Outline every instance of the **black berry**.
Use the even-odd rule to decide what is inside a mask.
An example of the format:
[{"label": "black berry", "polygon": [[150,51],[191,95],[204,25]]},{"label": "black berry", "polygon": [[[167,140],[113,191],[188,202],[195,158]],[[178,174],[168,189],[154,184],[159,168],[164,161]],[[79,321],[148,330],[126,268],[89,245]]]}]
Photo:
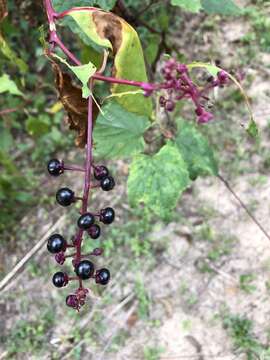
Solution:
[{"label": "black berry", "polygon": [[63,166],[60,160],[56,159],[52,159],[48,162],[47,167],[48,171],[50,175],[54,176],[58,176],[62,174],[64,171]]},{"label": "black berry", "polygon": [[50,236],[47,243],[47,248],[49,252],[55,254],[65,250],[67,245],[66,240],[59,234],[54,234]]},{"label": "black berry", "polygon": [[109,284],[108,283],[110,279],[110,271],[108,269],[104,268],[99,270],[98,270],[95,275],[95,279],[96,283],[103,285]]},{"label": "black berry", "polygon": [[108,176],[106,177],[105,177],[101,180],[100,185],[102,189],[102,190],[107,191],[109,191],[113,189],[115,185],[115,182],[113,177],[109,176]]},{"label": "black berry", "polygon": [[58,190],[56,194],[56,199],[58,203],[62,206],[66,207],[70,205],[74,202],[74,193],[71,189],[67,188],[62,188]]},{"label": "black berry", "polygon": [[79,228],[85,230],[89,229],[94,223],[95,219],[94,215],[90,213],[86,213],[82,215],[81,215],[77,223]]},{"label": "black berry", "polygon": [[100,213],[100,221],[104,223],[105,224],[110,224],[114,221],[115,215],[115,213],[113,209],[109,207],[106,208],[101,210]]},{"label": "black berry", "polygon": [[98,166],[94,168],[94,175],[95,179],[99,181],[108,176],[109,174],[109,170],[104,166]]},{"label": "black berry", "polygon": [[88,230],[88,232],[89,236],[93,239],[95,239],[99,238],[101,231],[100,226],[96,224],[92,224]]},{"label": "black berry", "polygon": [[93,263],[87,260],[83,260],[77,265],[76,266],[75,271],[78,277],[83,280],[88,279],[93,275],[94,271],[94,267]]},{"label": "black berry", "polygon": [[60,288],[66,285],[68,281],[68,279],[67,274],[66,274],[62,272],[58,272],[54,274],[52,280],[53,284],[57,287]]}]

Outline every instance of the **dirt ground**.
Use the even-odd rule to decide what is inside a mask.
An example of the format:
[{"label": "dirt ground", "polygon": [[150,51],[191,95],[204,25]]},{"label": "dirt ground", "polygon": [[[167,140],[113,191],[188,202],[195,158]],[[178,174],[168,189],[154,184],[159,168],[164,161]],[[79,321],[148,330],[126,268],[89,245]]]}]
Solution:
[{"label": "dirt ground", "polygon": [[[109,228],[106,233],[112,242],[119,238],[136,238],[136,245],[132,241],[107,249],[107,256],[101,261],[112,269],[112,283],[102,291],[93,285],[90,299],[81,314],[71,313],[63,303],[68,290],[55,290],[50,282],[51,273],[57,268],[43,246],[6,289],[1,291],[0,304],[1,323],[0,359],[28,359],[159,360],[187,359],[202,360],[218,359],[227,360],[270,359],[270,311],[270,242],[218,178],[199,179],[183,197],[178,207],[172,222],[166,224],[156,221],[145,228],[145,236],[126,226],[128,222],[140,221],[129,208],[126,199],[126,186],[127,163],[120,161],[113,164],[115,173],[119,174],[117,194],[111,194],[111,201],[98,193],[93,200],[99,204],[107,202],[114,206],[118,213],[115,233],[111,237]],[[216,110],[217,128],[222,121],[227,121],[227,131],[223,135],[222,143],[233,137],[233,145],[217,152],[221,158],[221,174],[230,181],[231,185],[270,234],[269,212],[270,186],[269,169],[263,166],[269,153],[269,135],[270,103],[269,99],[270,55],[258,50],[252,61],[243,61],[240,40],[250,28],[249,21],[233,19],[224,22],[218,18],[212,21],[217,30],[213,39],[205,30],[202,40],[196,42],[201,33],[194,31],[198,25],[198,20],[192,20],[186,34],[191,34],[196,46],[187,53],[194,60],[204,60],[208,52],[212,48],[213,58],[219,54],[227,66],[249,63],[244,84],[252,101],[253,110],[261,132],[261,140],[259,144],[249,141],[239,125],[242,119],[248,116],[243,102],[234,104],[232,99],[229,109]],[[46,208],[40,208],[27,215],[22,224],[23,232],[27,223],[29,241],[24,242],[20,253],[13,254],[7,262],[4,254],[1,258],[7,274],[32,245],[37,243],[57,222],[57,229],[65,231],[71,221],[69,214]],[[15,336],[21,349],[18,354],[9,355]],[[251,330],[245,333],[240,319],[248,319],[252,324]],[[183,50],[187,44],[187,37],[180,37],[175,41]],[[48,193],[60,184],[49,179]],[[69,179],[77,188],[81,186],[81,179]],[[210,130],[213,143],[218,143],[215,131]],[[227,102],[231,94],[229,90],[226,96]],[[41,347],[42,351],[37,354],[36,350]]]}]

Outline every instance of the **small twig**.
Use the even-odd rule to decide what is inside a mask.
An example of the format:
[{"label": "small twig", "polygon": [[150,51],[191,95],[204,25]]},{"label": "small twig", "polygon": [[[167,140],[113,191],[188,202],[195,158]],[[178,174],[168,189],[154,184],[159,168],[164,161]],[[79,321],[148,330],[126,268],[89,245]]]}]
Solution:
[{"label": "small twig", "polygon": [[6,351],[1,354],[0,355],[0,360],[4,359],[4,357],[5,359],[8,354],[8,351]]},{"label": "small twig", "polygon": [[146,22],[140,19],[139,20],[139,16],[133,14],[126,6],[122,0],[118,0],[116,5],[118,8],[120,12],[122,17],[129,23],[132,25],[137,26],[142,26],[146,28],[152,33],[162,34],[159,31],[152,27]]},{"label": "small twig", "polygon": [[9,273],[1,280],[0,285],[0,291],[4,290],[5,287],[9,284],[10,280],[16,276],[20,271],[21,274],[22,269],[25,265],[42,247],[45,243],[51,233],[58,228],[65,218],[64,214],[55,224],[48,229],[44,235],[29,252],[25,255]]},{"label": "small twig", "polygon": [[138,18],[151,8],[154,4],[157,5],[159,3],[163,3],[156,0],[151,0],[148,5],[143,8],[138,12],[137,12],[135,16],[137,17],[135,18]]},{"label": "small twig", "polygon": [[202,352],[202,346],[199,342],[194,336],[188,335],[185,337],[189,342],[195,349],[198,355],[198,360],[204,360],[204,356]]},{"label": "small twig", "polygon": [[235,191],[232,188],[228,181],[225,179],[219,174],[217,176],[225,186],[231,193],[234,197],[239,203],[244,210],[245,210],[248,215],[252,220],[264,234],[268,239],[270,242],[270,236],[263,226],[252,213],[245,204]]},{"label": "small twig", "polygon": [[136,301],[133,305],[125,315],[123,319],[121,321],[119,325],[119,326],[113,328],[109,337],[107,344],[105,345],[101,354],[98,358],[97,360],[103,360],[106,352],[109,348],[110,347],[113,340],[118,331],[125,325],[128,319],[135,310],[138,305]]},{"label": "small twig", "polygon": [[18,111],[18,108],[14,108],[10,109],[4,109],[0,111],[0,116],[1,116],[12,113]]}]

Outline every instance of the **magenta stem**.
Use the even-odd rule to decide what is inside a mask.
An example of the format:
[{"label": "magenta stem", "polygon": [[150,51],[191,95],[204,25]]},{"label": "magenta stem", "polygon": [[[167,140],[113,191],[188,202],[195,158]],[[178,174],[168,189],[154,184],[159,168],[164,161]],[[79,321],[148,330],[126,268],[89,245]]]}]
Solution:
[{"label": "magenta stem", "polygon": [[50,30],[55,27],[54,20],[58,15],[58,13],[56,13],[53,7],[52,2],[51,0],[44,0],[44,4],[47,14],[47,18],[48,16]]},{"label": "magenta stem", "polygon": [[64,165],[63,169],[65,170],[74,171],[85,172],[85,169],[80,167],[77,167],[72,165],[68,166]]},{"label": "magenta stem", "polygon": [[186,74],[183,74],[181,77],[182,80],[188,85],[189,89],[189,93],[192,100],[197,108],[200,108],[201,106],[198,100],[198,93],[196,89],[196,88],[193,83]]},{"label": "magenta stem", "polygon": [[74,63],[78,66],[82,65],[82,64],[66,47],[60,39],[57,34],[56,31],[52,31],[50,35],[50,42],[56,44],[73,62]]},{"label": "magenta stem", "polygon": [[144,87],[144,85],[148,85],[152,87],[153,89],[153,90],[161,88],[160,87],[160,85],[158,85],[146,83],[135,81],[123,79],[120,79],[112,77],[105,76],[97,74],[96,73],[93,77],[94,79],[117,84],[128,85],[138,87]]},{"label": "magenta stem", "polygon": [[66,10],[60,13],[57,13],[56,18],[59,19],[60,19],[68,15],[73,12],[86,10],[87,11],[92,10],[96,10],[96,8],[92,7],[73,7],[73,8]]},{"label": "magenta stem", "polygon": [[[87,210],[87,204],[90,188],[91,182],[92,158],[92,141],[93,119],[93,100],[92,96],[89,96],[88,101],[88,118],[87,139],[86,156],[85,173],[86,171],[85,180],[84,194],[83,196],[84,200],[83,205],[83,211],[86,212]],[[91,79],[89,85],[90,91],[92,94],[93,86],[93,80]]]},{"label": "magenta stem", "polygon": [[8,109],[0,110],[0,116],[1,116],[12,113],[18,111],[18,108],[10,108],[12,109]]},{"label": "magenta stem", "polygon": [[[83,196],[81,212],[83,214],[87,212],[88,206],[88,201],[91,185],[91,180],[92,158],[92,141],[93,119],[93,101],[92,96],[89,96],[88,101],[88,117],[87,138],[86,153],[85,174],[84,189]],[[75,262],[79,262],[81,259],[81,247],[83,236],[83,230],[79,230],[76,237],[75,243],[76,249],[76,253]],[[91,79],[89,85],[90,91],[92,94],[93,86],[93,80]]]},{"label": "magenta stem", "polygon": [[[86,258],[90,256],[100,256],[98,255],[97,255],[93,252],[92,252],[85,254],[81,254],[81,259],[84,258]],[[65,258],[73,257],[76,256],[76,253],[71,254],[67,255],[66,254]]]}]

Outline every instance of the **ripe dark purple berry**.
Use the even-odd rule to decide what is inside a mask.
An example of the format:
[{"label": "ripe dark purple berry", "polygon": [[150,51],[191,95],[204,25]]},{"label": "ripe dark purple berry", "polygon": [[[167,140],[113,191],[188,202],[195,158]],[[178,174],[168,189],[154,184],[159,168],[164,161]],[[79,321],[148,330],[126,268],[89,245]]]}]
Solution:
[{"label": "ripe dark purple berry", "polygon": [[56,199],[59,204],[64,207],[66,207],[70,205],[74,202],[74,193],[71,189],[67,188],[62,188],[58,190],[56,194]]},{"label": "ripe dark purple berry", "polygon": [[84,213],[86,214],[81,215],[77,223],[79,228],[83,230],[87,230],[88,229],[94,224],[95,218],[93,214],[89,213]]},{"label": "ripe dark purple berry", "polygon": [[167,101],[166,102],[165,107],[166,111],[171,112],[175,109],[175,103],[173,101],[169,100]]},{"label": "ripe dark purple berry", "polygon": [[66,250],[66,248],[67,244],[65,239],[59,234],[54,234],[50,236],[47,243],[47,248],[49,252],[55,254]]},{"label": "ripe dark purple berry", "polygon": [[93,274],[94,272],[94,267],[93,263],[88,260],[83,260],[76,265],[75,270],[76,273],[79,278],[83,280],[89,279]]},{"label": "ripe dark purple berry", "polygon": [[226,84],[226,83],[228,79],[228,74],[223,70],[222,70],[216,75],[218,76],[218,80],[219,80],[221,84]]},{"label": "ripe dark purple berry", "polygon": [[62,174],[64,172],[63,165],[61,161],[57,159],[52,159],[48,162],[47,167],[48,171],[50,175],[54,176],[58,176]]},{"label": "ripe dark purple berry", "polygon": [[102,189],[102,190],[107,191],[109,191],[113,189],[115,185],[115,182],[113,177],[109,176],[108,176],[106,177],[105,177],[101,180],[100,185]]},{"label": "ripe dark purple berry", "polygon": [[57,287],[60,288],[66,285],[67,285],[68,281],[68,277],[66,273],[60,272],[58,272],[54,274],[52,280],[53,284]]},{"label": "ripe dark purple berry", "polygon": [[101,231],[100,226],[96,224],[92,224],[88,230],[88,232],[89,236],[93,239],[95,239],[99,238]]},{"label": "ripe dark purple berry", "polygon": [[99,181],[108,176],[109,175],[109,171],[106,166],[100,165],[102,166],[98,166],[94,168],[94,175],[95,179]]},{"label": "ripe dark purple berry", "polygon": [[110,271],[108,269],[104,268],[99,270],[98,270],[95,275],[95,279],[96,283],[103,285],[107,285],[110,279]]},{"label": "ripe dark purple berry", "polygon": [[115,212],[114,211],[111,207],[109,207],[102,209],[100,212],[100,221],[104,223],[105,224],[111,224],[114,220],[115,216]]}]

